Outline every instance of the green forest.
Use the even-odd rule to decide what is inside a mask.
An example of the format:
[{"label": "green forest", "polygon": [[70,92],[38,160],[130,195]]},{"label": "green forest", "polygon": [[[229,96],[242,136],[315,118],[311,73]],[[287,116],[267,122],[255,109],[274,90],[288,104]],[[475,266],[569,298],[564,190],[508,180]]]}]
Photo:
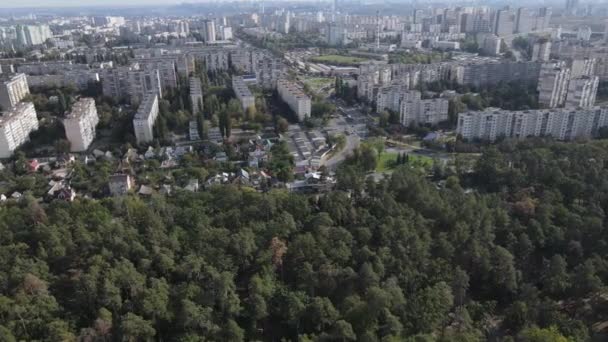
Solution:
[{"label": "green forest", "polygon": [[319,196],[297,195],[278,189],[263,193],[231,186],[216,187],[197,193],[181,192],[169,197],[88,199],[65,202],[38,203],[31,195],[0,205],[0,341],[490,341],[606,341],[599,328],[608,317],[608,299],[604,287],[608,279],[606,212],[608,208],[608,141],[565,144],[540,139],[517,143],[507,141],[486,149],[473,167],[458,165],[442,172],[444,179],[436,183],[422,171],[400,165],[389,178],[378,182],[366,177],[365,168],[351,162],[340,171],[336,190]]}]

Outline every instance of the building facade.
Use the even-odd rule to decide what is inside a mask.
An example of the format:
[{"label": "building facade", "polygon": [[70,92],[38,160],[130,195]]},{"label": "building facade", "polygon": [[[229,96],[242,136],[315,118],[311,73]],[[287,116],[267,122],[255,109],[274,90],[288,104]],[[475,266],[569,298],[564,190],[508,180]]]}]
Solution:
[{"label": "building facade", "polygon": [[289,81],[284,79],[282,79],[277,82],[277,90],[280,97],[294,112],[300,121],[303,121],[305,118],[310,117],[311,111],[311,99],[303,91],[300,87]]},{"label": "building facade", "polygon": [[509,138],[522,139],[533,136],[549,136],[559,140],[571,140],[575,138],[583,138],[595,136],[600,128],[608,125],[608,109],[595,107],[586,109],[578,108],[566,108],[524,111],[509,111],[491,108],[484,111],[460,113],[458,119],[457,133],[465,139],[470,140],[476,139],[492,141],[502,137]]},{"label": "building facade", "polygon": [[30,93],[26,75],[21,73],[22,74],[8,75],[4,76],[0,78],[0,110],[4,111],[8,111]]},{"label": "building facade", "polygon": [[66,136],[71,145],[70,150],[73,152],[81,152],[86,151],[95,137],[96,131],[96,127],[99,121],[94,99],[90,98],[82,98],[73,105],[71,112],[67,115],[63,121]]},{"label": "building facade", "polygon": [[38,129],[38,121],[35,108],[32,102],[19,102],[8,110],[4,112],[0,119],[0,158],[8,158],[13,154],[14,150],[24,143],[29,140],[29,134]]},{"label": "building facade", "polygon": [[149,92],[143,99],[133,120],[133,125],[136,138],[138,144],[151,142],[154,138],[153,130],[154,124],[159,113],[159,98],[158,94],[154,92]]}]

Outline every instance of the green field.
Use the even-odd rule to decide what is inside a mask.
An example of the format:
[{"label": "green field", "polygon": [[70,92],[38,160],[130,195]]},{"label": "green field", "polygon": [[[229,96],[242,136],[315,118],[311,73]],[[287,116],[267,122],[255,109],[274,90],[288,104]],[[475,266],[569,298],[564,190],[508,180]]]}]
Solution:
[{"label": "green field", "polygon": [[[391,170],[395,167],[395,163],[397,159],[398,153],[392,152],[383,152],[380,156],[377,164],[376,171],[379,172],[383,172]],[[413,167],[429,168],[433,166],[433,162],[432,158],[425,156],[416,155],[409,153],[409,162],[406,164]]]},{"label": "green field", "polygon": [[321,55],[323,56],[318,56],[311,58],[311,62],[322,63],[332,64],[339,65],[357,65],[362,62],[366,61],[366,59],[357,57],[338,55]]},{"label": "green field", "polygon": [[333,84],[334,83],[334,79],[333,78],[313,77],[311,78],[307,78],[302,81],[309,86],[312,91],[318,92],[322,89]]}]

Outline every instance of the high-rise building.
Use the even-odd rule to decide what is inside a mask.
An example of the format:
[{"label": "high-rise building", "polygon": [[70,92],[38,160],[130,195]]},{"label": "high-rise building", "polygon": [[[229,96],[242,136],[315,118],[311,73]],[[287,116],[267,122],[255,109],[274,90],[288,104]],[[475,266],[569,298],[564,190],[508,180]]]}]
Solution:
[{"label": "high-rise building", "polygon": [[158,94],[154,92],[151,92],[146,94],[138,109],[138,110],[133,120],[133,125],[136,138],[138,144],[151,142],[154,138],[153,129],[155,121],[159,113],[159,99]]},{"label": "high-rise building", "polygon": [[496,11],[494,19],[494,33],[498,36],[504,36],[513,34],[515,27],[515,16],[512,10],[508,9],[504,9]]},{"label": "high-rise building", "polygon": [[94,99],[90,98],[82,98],[73,105],[70,113],[65,117],[63,121],[66,137],[70,142],[71,146],[70,150],[73,152],[81,152],[86,151],[95,137],[96,127],[99,121]]},{"label": "high-rise building", "polygon": [[489,108],[483,111],[462,113],[458,116],[457,133],[465,139],[477,139],[494,141],[500,137],[522,139],[533,136],[550,136],[560,140],[571,140],[575,138],[596,136],[600,128],[608,125],[608,108],[601,108],[596,107],[587,109],[579,108],[566,108],[520,111],[510,111],[493,108]]},{"label": "high-rise building", "polygon": [[1,117],[0,115],[0,158],[8,158],[13,154],[14,150],[25,142],[29,140],[29,134],[38,129],[38,121],[35,108],[32,102],[19,102],[14,106],[5,111]]},{"label": "high-rise building", "polygon": [[552,108],[564,106],[566,100],[568,89],[568,85],[570,78],[570,68],[565,67],[565,63],[548,63],[542,65],[538,82],[539,100],[539,104],[540,104],[547,108]]},{"label": "high-rise building", "polygon": [[8,111],[30,93],[26,75],[22,73],[18,74],[10,75],[3,75],[0,79],[0,111]]},{"label": "high-rise building", "polygon": [[438,99],[428,99],[424,100],[416,99],[408,101],[404,101],[401,103],[400,114],[400,121],[402,125],[407,126],[414,124],[428,124],[435,125],[448,119],[448,109],[449,103],[447,99],[440,98]]},{"label": "high-rise building", "polygon": [[17,44],[21,46],[31,46],[40,45],[46,42],[46,40],[52,37],[52,33],[48,25],[17,25],[15,29],[16,30]]},{"label": "high-rise building", "polygon": [[499,37],[493,34],[485,33],[479,33],[477,40],[479,43],[479,45],[484,54],[491,56],[495,56],[500,54],[502,42],[502,38]]},{"label": "high-rise building", "polygon": [[607,18],[604,22],[604,40],[605,44],[608,44],[608,20]]},{"label": "high-rise building", "polygon": [[215,22],[212,20],[205,20],[204,23],[205,42],[208,43],[212,43],[216,41],[216,37]]},{"label": "high-rise building", "polygon": [[191,77],[189,82],[190,86],[190,98],[192,113],[193,115],[197,115],[199,113],[203,110],[203,95],[200,78],[196,77]]},{"label": "high-rise building", "polygon": [[525,33],[533,31],[536,25],[536,19],[532,14],[530,9],[524,8],[517,8],[516,21],[516,25],[515,32],[520,33]]},{"label": "high-rise building", "polygon": [[595,105],[599,82],[599,78],[596,76],[590,77],[587,76],[583,77],[571,79],[569,83],[566,103],[566,107],[573,107],[590,108]]},{"label": "high-rise building", "polygon": [[300,87],[293,83],[285,79],[280,79],[277,83],[277,91],[280,97],[294,112],[300,121],[303,121],[305,118],[310,117],[311,111],[311,99],[303,91]]},{"label": "high-rise building", "polygon": [[255,97],[245,83],[242,77],[236,76],[232,76],[232,87],[237,99],[240,101],[243,110],[246,110],[251,107],[255,107]]},{"label": "high-rise building", "polygon": [[549,61],[550,57],[551,47],[551,41],[547,40],[543,40],[541,41],[537,41],[533,46],[533,50],[531,58],[532,61],[536,61],[545,62]]},{"label": "high-rise building", "polygon": [[571,68],[571,78],[577,78],[586,76],[590,77],[595,75],[595,71],[597,63],[597,58],[587,58],[585,59],[578,59],[572,60],[570,68]]}]

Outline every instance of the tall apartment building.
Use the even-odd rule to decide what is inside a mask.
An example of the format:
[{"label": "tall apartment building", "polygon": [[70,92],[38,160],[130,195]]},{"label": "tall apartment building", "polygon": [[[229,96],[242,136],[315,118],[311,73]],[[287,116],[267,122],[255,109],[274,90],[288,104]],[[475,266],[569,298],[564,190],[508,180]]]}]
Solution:
[{"label": "tall apartment building", "polygon": [[0,158],[7,158],[11,156],[16,148],[29,140],[29,133],[38,129],[38,121],[33,103],[29,102],[19,102],[3,113],[0,117]]},{"label": "tall apartment building", "polygon": [[52,33],[48,25],[17,25],[15,28],[17,40],[17,44],[21,46],[31,46],[40,45],[46,42],[46,40],[52,37]]},{"label": "tall apartment building", "polygon": [[245,83],[242,77],[236,76],[232,76],[232,87],[235,94],[237,98],[240,102],[244,111],[251,107],[255,107],[255,98],[248,87]]},{"label": "tall apartment building", "polygon": [[159,95],[155,92],[151,92],[146,94],[138,109],[138,110],[134,117],[133,122],[134,131],[138,145],[139,144],[151,142],[154,138],[153,129],[155,121],[159,113]]},{"label": "tall apartment building", "polygon": [[497,10],[494,16],[494,28],[493,32],[498,36],[505,36],[513,34],[515,27],[515,15],[512,10],[508,9]]},{"label": "tall apartment building", "polygon": [[599,78],[596,76],[589,77],[588,75],[583,77],[575,78],[571,79],[569,83],[566,103],[566,107],[573,107],[590,108],[595,105],[599,82]]},{"label": "tall apartment building", "polygon": [[208,43],[212,43],[216,41],[216,37],[215,22],[212,20],[205,20],[204,23],[204,34],[205,42]]},{"label": "tall apartment building", "polygon": [[158,69],[140,70],[137,64],[132,66],[107,69],[102,69],[101,74],[103,95],[117,99],[128,97],[132,103],[139,103],[148,92],[157,92],[162,98],[162,93],[161,78]]},{"label": "tall apartment building", "polygon": [[414,124],[420,125],[425,124],[435,125],[448,119],[448,109],[449,103],[447,99],[439,98],[437,99],[428,99],[424,100],[416,99],[408,101],[404,101],[401,103],[400,114],[400,121],[402,125],[407,126]]},{"label": "tall apartment building", "polygon": [[133,103],[140,103],[147,94],[151,92],[156,92],[162,99],[162,86],[160,74],[158,69],[145,70],[131,71],[127,73],[128,93],[132,104]]},{"label": "tall apartment building", "polygon": [[276,88],[277,81],[283,76],[285,68],[283,62],[279,59],[271,57],[265,57],[258,61],[255,73],[257,82],[260,87],[267,89],[272,89]]},{"label": "tall apartment building", "polygon": [[414,90],[408,90],[408,87],[405,85],[396,85],[392,86],[386,87],[379,89],[378,93],[376,97],[376,108],[378,112],[382,111],[386,109],[398,112],[400,111],[402,101],[403,102],[412,101],[421,99],[421,92]]},{"label": "tall apartment building", "polygon": [[584,59],[578,59],[572,60],[571,67],[570,66],[571,72],[571,78],[576,78],[586,76],[591,76],[595,75],[595,71],[597,63],[597,58],[586,58]]},{"label": "tall apartment building", "polygon": [[493,141],[501,137],[523,139],[532,136],[550,136],[560,140],[569,140],[580,137],[588,137],[595,136],[600,128],[608,125],[608,108],[593,107],[588,109],[574,108],[564,108],[540,110],[518,111],[508,111],[494,108],[490,108],[484,111],[461,113],[458,118],[457,132],[465,139],[479,139]]},{"label": "tall apartment building", "polygon": [[140,69],[147,70],[158,70],[160,78],[161,89],[165,90],[169,88],[177,88],[177,76],[175,59],[167,58],[146,58],[144,59],[136,59],[137,64],[139,64]]},{"label": "tall apartment building", "polygon": [[277,90],[280,97],[283,101],[287,103],[289,107],[293,110],[300,121],[303,121],[305,118],[310,117],[311,111],[311,99],[303,91],[300,87],[289,81],[285,79],[280,79],[277,83]]},{"label": "tall apartment building", "polygon": [[73,152],[81,152],[86,151],[93,140],[94,140],[96,132],[96,127],[99,121],[94,99],[90,98],[82,98],[74,104],[70,113],[64,118],[63,123],[67,139],[70,141],[71,146],[70,150]]},{"label": "tall apartment building", "polygon": [[489,34],[485,33],[487,34],[482,34],[478,35],[478,40],[481,50],[486,54],[490,56],[496,56],[500,54],[502,42],[502,38],[499,37],[493,34]]},{"label": "tall apartment building", "polygon": [[543,40],[545,41],[540,41],[536,42],[533,46],[533,50],[531,58],[532,61],[546,62],[549,61],[550,57],[551,49],[551,41],[547,40]]},{"label": "tall apartment building", "polygon": [[197,115],[199,113],[203,110],[203,95],[201,83],[200,79],[197,77],[191,77],[189,82],[190,86],[190,100],[192,112],[193,115]]},{"label": "tall apartment building", "polygon": [[539,104],[548,108],[554,108],[563,106],[566,100],[568,89],[568,85],[570,78],[570,69],[566,67],[564,63],[560,62],[561,63],[551,63],[543,64],[541,68],[538,85],[539,99]]},{"label": "tall apartment building", "polygon": [[3,75],[0,78],[0,110],[8,111],[30,93],[26,75],[24,74],[16,74],[12,75]]}]

